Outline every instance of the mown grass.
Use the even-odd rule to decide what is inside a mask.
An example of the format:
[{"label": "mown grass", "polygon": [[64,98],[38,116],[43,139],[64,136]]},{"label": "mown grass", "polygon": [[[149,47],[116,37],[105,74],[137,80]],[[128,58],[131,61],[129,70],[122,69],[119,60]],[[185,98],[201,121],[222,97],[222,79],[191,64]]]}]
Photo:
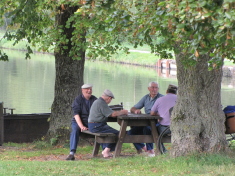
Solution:
[{"label": "mown grass", "polygon": [[[144,65],[155,66],[159,58],[157,55],[149,53],[132,52],[131,52],[128,54],[127,54],[122,51],[117,54],[114,54],[110,59],[110,61],[117,62],[122,62],[130,64],[135,64]],[[102,60],[104,59],[99,59]]]},{"label": "mown grass", "polygon": [[[30,161],[30,158],[39,156],[54,155],[61,155],[65,156],[69,153],[69,148],[64,148],[61,146],[50,146],[44,143],[46,147],[38,149],[39,143],[23,144],[10,144],[4,144],[5,150],[0,150],[0,175],[74,175],[165,175],[210,175],[235,175],[234,166],[235,168],[235,158],[233,152],[226,154],[196,154],[183,157],[173,158],[168,155],[161,155],[151,158],[137,155],[133,156],[121,157],[111,159],[95,158],[89,158],[81,160],[69,161],[65,161],[64,158],[55,160],[48,161],[36,160]],[[88,154],[92,153],[92,146],[87,146],[83,147],[79,146],[77,153]],[[133,151],[132,144],[124,144],[122,151],[122,153]]]}]

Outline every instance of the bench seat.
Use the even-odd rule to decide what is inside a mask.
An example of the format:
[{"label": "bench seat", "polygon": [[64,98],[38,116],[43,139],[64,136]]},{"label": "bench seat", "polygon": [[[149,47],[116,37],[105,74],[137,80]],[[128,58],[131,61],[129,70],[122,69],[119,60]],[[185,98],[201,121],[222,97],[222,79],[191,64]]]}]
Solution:
[{"label": "bench seat", "polygon": [[118,140],[118,136],[112,133],[93,133],[87,130],[86,130],[81,133],[83,135],[81,136],[88,135],[87,138],[95,138],[94,149],[93,147],[92,157],[94,157],[98,155],[100,146],[100,143],[116,143]]}]

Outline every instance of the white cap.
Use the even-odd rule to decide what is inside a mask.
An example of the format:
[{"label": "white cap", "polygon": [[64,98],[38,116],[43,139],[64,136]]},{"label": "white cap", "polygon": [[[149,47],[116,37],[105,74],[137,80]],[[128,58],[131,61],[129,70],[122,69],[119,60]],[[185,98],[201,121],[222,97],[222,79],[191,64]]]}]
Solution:
[{"label": "white cap", "polygon": [[91,84],[85,84],[80,87],[83,89],[89,88],[94,86]]}]

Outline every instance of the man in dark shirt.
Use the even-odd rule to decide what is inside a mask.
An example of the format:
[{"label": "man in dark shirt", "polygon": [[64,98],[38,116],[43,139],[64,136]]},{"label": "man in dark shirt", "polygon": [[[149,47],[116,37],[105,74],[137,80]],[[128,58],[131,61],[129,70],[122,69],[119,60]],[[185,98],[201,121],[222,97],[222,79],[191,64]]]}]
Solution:
[{"label": "man in dark shirt", "polygon": [[80,131],[81,132],[85,130],[88,130],[88,117],[90,112],[90,108],[93,103],[97,98],[96,97],[92,95],[92,89],[93,85],[91,84],[85,84],[81,87],[82,89],[82,94],[78,95],[74,101],[72,106],[73,112],[72,126],[72,130],[70,138],[70,153],[67,157],[66,160],[75,160],[74,154],[76,153],[77,146],[78,144]]}]

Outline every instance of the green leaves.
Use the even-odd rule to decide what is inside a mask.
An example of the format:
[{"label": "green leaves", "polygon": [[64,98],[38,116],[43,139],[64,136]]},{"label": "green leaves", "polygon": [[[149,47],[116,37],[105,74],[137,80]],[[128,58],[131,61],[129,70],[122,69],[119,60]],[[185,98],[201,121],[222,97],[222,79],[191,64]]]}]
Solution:
[{"label": "green leaves", "polygon": [[[162,57],[169,58],[176,42],[180,42],[185,54],[191,54],[191,57],[186,58],[185,62],[196,63],[195,52],[197,50],[200,58],[200,54],[210,54],[214,62],[219,62],[222,56],[233,59],[235,43],[234,41],[235,31],[235,9],[230,8],[232,0],[225,0],[223,4],[213,1],[198,0],[200,1],[189,0],[175,1],[176,0],[162,1],[145,1],[139,0],[134,3],[127,1],[88,1],[84,4],[79,1],[60,1],[60,4],[56,1],[45,2],[41,1],[36,2],[32,1],[23,1],[19,0],[11,4],[4,4],[5,12],[0,11],[0,16],[7,15],[12,18],[11,26],[16,26],[15,33],[6,33],[5,38],[15,41],[15,44],[22,39],[27,39],[31,44],[39,43],[43,51],[47,51],[50,46],[55,44],[56,52],[66,53],[75,59],[79,59],[78,51],[84,51],[89,48],[88,56],[92,58],[101,57],[109,58],[111,54],[123,49],[128,50],[122,46],[122,42],[126,40],[130,42],[135,46],[146,44],[150,47],[152,52],[158,52]],[[159,37],[165,42],[156,42]],[[1,53],[1,58],[7,59],[5,55]],[[178,52],[179,48],[174,48],[175,52]],[[64,10],[60,7],[64,3]],[[26,55],[27,59],[30,56]],[[29,48],[28,53],[31,52]]]},{"label": "green leaves", "polygon": [[0,52],[0,60],[4,61],[8,61],[8,55],[7,57],[6,53],[2,53],[1,49]]}]

